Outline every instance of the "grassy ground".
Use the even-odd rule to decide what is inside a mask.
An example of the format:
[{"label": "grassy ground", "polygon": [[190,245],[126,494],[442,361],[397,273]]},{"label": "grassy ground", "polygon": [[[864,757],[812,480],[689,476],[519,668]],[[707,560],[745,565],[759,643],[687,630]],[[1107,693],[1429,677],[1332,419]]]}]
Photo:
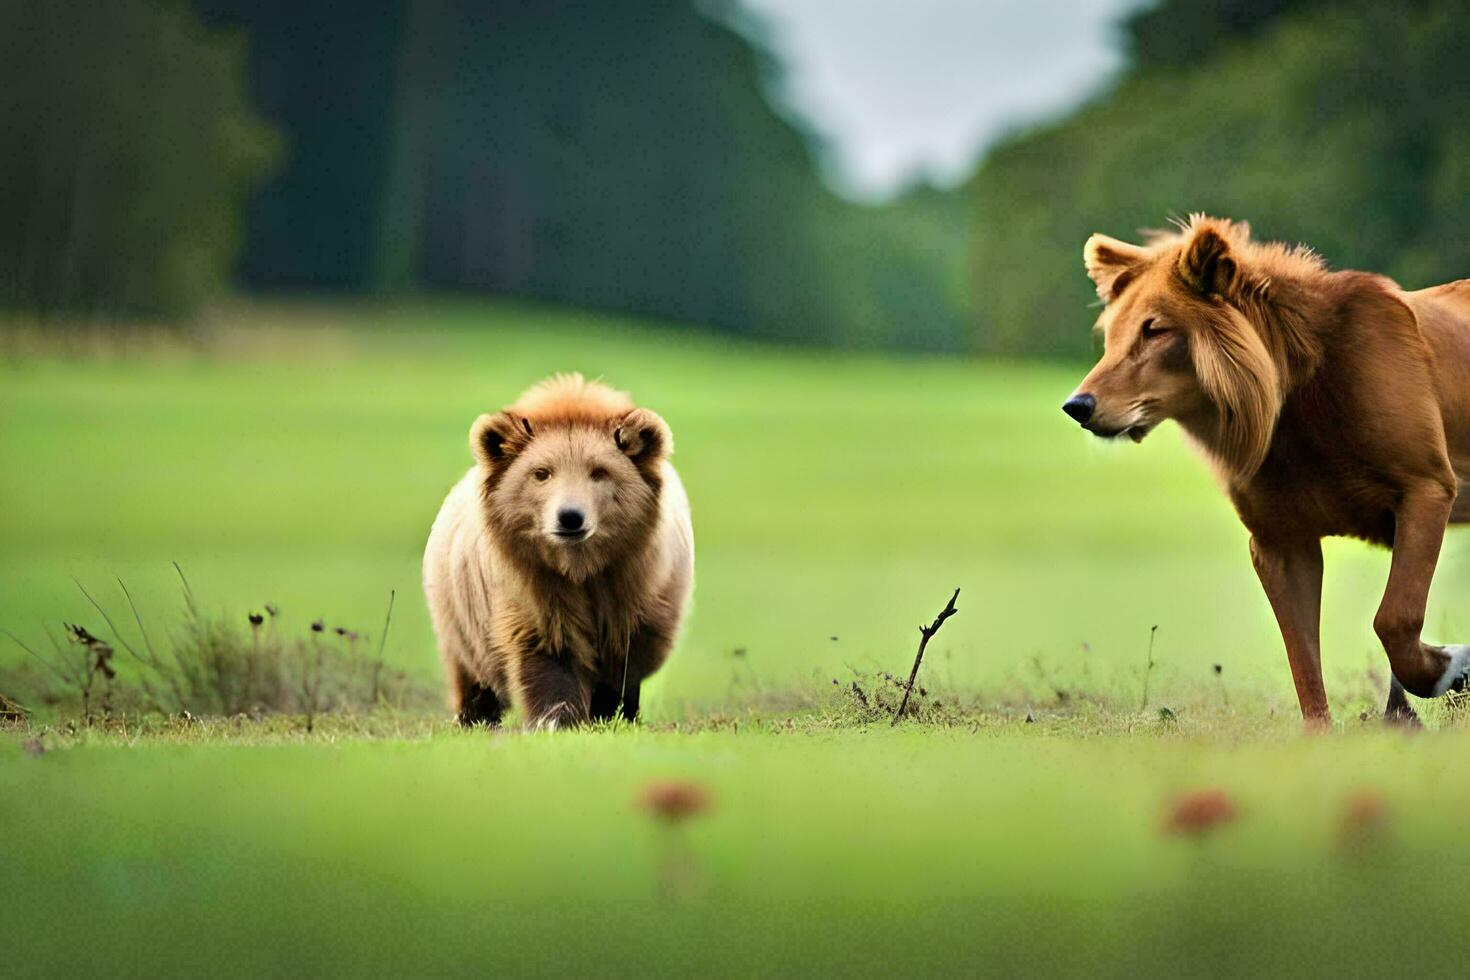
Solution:
[{"label": "grassy ground", "polygon": [[[975,730],[577,733],[554,737],[414,732],[416,738],[222,747],[216,740],[85,745],[25,758],[0,742],[0,821],[7,842],[0,930],[10,974],[437,974],[457,973],[854,974],[1168,974],[1462,972],[1463,814],[1470,803],[1461,733],[1408,739],[1373,733],[1304,740],[1289,728],[1220,722],[1205,728],[1095,727],[1045,719]],[[1240,811],[1236,821],[1199,840],[1163,836],[1159,828],[1171,795],[1210,784],[1228,787]],[[714,792],[713,811],[681,827],[660,826],[632,804],[648,778],[691,777]],[[1345,831],[1343,809],[1366,786],[1386,807],[1383,824]]]},{"label": "grassy ground", "polygon": [[[867,358],[740,347],[615,321],[528,309],[445,304],[404,309],[244,309],[250,333],[224,332],[207,356],[162,348],[85,362],[38,356],[0,366],[0,626],[33,643],[63,619],[103,630],[72,576],[117,610],[122,576],[157,634],[178,628],[177,559],[206,603],[231,618],[273,600],[298,630],[315,617],[376,633],[390,589],[400,596],[387,657],[425,680],[438,670],[418,584],[418,552],[443,492],[466,467],[468,422],[554,369],[602,375],[666,415],[694,506],[699,555],[695,613],[681,650],[646,692],[647,729],[540,737],[463,735],[422,716],[336,719],[309,737],[290,721],[0,736],[1,955],[27,972],[412,972],[616,970],[763,972],[1372,970],[1458,963],[1460,819],[1470,796],[1458,762],[1470,742],[1451,714],[1427,714],[1444,731],[1408,740],[1361,724],[1386,678],[1369,626],[1386,562],[1353,544],[1329,547],[1324,663],[1341,733],[1301,739],[1284,658],[1230,509],[1171,429],[1117,452],[1088,443],[1057,410],[1076,368]],[[876,697],[874,671],[906,671],[917,634],[958,585],[961,611],[932,643],[923,682],[954,706],[949,722],[893,732],[859,708],[850,682]],[[1176,794],[1218,784],[1235,797],[1240,817],[1204,840],[1163,836],[1159,824]],[[649,778],[691,777],[715,794],[712,812],[677,830],[659,826],[632,801]],[[1470,633],[1463,604],[1470,573],[1464,542],[1451,540],[1429,613],[1435,634]],[[1343,838],[1344,802],[1367,788],[1383,802],[1384,824]],[[1157,624],[1156,668],[1144,678],[1149,629]],[[0,639],[0,665],[24,655]]]}]

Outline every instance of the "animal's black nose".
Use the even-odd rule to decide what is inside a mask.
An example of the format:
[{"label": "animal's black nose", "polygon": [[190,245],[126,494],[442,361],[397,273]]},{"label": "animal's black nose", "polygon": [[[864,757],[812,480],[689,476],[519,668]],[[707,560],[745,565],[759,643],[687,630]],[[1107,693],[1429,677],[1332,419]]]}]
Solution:
[{"label": "animal's black nose", "polygon": [[1071,397],[1063,404],[1062,409],[1066,414],[1080,424],[1086,424],[1091,418],[1096,408],[1096,399],[1091,394],[1079,394]]},{"label": "animal's black nose", "polygon": [[576,531],[582,529],[584,522],[584,515],[581,510],[573,508],[564,508],[559,510],[557,516],[559,529],[566,531]]}]

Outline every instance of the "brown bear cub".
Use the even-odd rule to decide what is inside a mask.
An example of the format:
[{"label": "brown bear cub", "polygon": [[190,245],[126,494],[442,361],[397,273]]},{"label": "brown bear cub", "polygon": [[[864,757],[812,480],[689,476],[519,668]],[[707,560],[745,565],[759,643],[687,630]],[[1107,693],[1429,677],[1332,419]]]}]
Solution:
[{"label": "brown bear cub", "polygon": [[449,684],[450,704],[462,725],[497,724],[506,705],[515,704],[528,726],[551,729],[638,713],[640,684],[662,665],[673,646],[693,584],[693,538],[687,497],[668,458],[673,448],[670,430],[657,413],[635,406],[626,394],[575,375],[557,375],[529,389],[504,412],[482,415],[471,428],[470,443],[477,463],[449,493],[430,532],[424,560],[425,591]]}]

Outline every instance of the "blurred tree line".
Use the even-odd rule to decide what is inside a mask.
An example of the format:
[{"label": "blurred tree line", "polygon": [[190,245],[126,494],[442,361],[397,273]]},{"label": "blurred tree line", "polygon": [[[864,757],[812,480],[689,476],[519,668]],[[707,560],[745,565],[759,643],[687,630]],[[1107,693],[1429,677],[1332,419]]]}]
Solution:
[{"label": "blurred tree line", "polygon": [[838,345],[958,349],[964,342],[964,211],[935,192],[920,192],[886,207],[866,207],[838,199],[821,183],[810,142],[764,98],[779,73],[761,25],[732,1],[693,6],[687,0],[167,0],[0,0],[1,172],[7,214],[22,220],[0,227],[0,303],[44,310],[185,313],[233,281],[248,290],[390,294],[429,288],[461,289],[665,317],[753,335]]},{"label": "blurred tree line", "polygon": [[240,234],[240,207],[250,186],[267,172],[279,150],[275,134],[252,109],[245,94],[245,51],[240,36],[207,30],[187,7],[139,0],[0,0],[0,306],[40,312],[156,313],[185,310],[207,299],[230,273]]},{"label": "blurred tree line", "polygon": [[1403,0],[1392,5],[1360,0],[1168,0],[1134,15],[1123,27],[1131,66],[1111,89],[1066,118],[1018,135],[992,150],[970,186],[975,214],[972,266],[978,350],[1076,355],[1089,352],[1094,294],[1082,271],[1081,245],[1092,230],[1130,238],[1138,228],[1161,227],[1169,216],[1200,210],[1251,220],[1255,236],[1308,242],[1336,266],[1384,271],[1410,288],[1470,276],[1470,13],[1464,0]]},{"label": "blurred tree line", "polygon": [[590,306],[811,343],[1073,356],[1088,353],[1092,292],[1081,270],[1080,244],[1094,229],[1124,236],[1195,209],[1250,219],[1258,235],[1310,242],[1334,264],[1383,270],[1410,287],[1470,275],[1470,24],[1465,0],[1161,0],[1121,25],[1130,67],[1080,110],[1002,141],[961,191],[919,188],[882,207],[837,199],[819,180],[815,137],[786,118],[770,32],[734,0],[0,0],[0,305],[46,312],[187,313],[225,288],[379,295],[448,288]]}]

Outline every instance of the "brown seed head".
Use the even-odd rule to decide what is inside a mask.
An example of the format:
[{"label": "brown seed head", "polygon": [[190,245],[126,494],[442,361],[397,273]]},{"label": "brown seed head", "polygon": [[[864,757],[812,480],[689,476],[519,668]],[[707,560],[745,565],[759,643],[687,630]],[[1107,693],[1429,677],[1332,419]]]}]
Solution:
[{"label": "brown seed head", "polygon": [[1344,804],[1342,815],[1342,831],[1346,838],[1359,838],[1381,831],[1387,822],[1388,812],[1386,803],[1379,793],[1371,789],[1361,789],[1348,797]]},{"label": "brown seed head", "polygon": [[1232,799],[1223,789],[1211,788],[1183,794],[1172,802],[1163,827],[1165,832],[1190,836],[1202,835],[1221,825],[1234,820],[1237,815],[1237,809]]},{"label": "brown seed head", "polygon": [[90,647],[101,642],[98,638],[93,635],[84,627],[74,624],[63,624],[70,640],[75,643]]},{"label": "brown seed head", "polygon": [[638,805],[660,820],[673,824],[704,812],[712,807],[712,799],[709,793],[701,787],[691,782],[679,780],[654,781],[644,786],[637,798]]}]

